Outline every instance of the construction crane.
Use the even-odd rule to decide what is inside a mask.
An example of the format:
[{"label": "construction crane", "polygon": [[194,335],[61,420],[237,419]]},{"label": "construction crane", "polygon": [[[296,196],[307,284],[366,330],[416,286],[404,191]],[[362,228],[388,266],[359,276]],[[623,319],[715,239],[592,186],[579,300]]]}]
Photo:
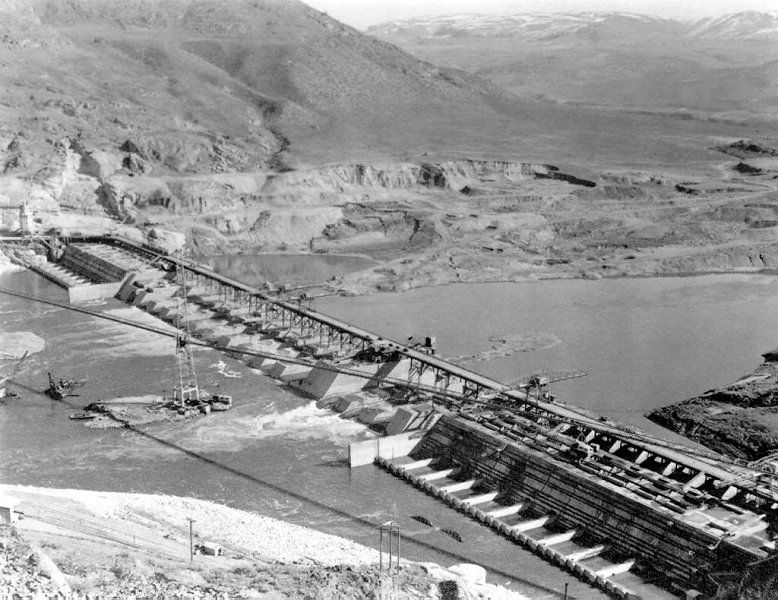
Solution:
[{"label": "construction crane", "polygon": [[71,379],[63,379],[55,380],[51,373],[48,373],[49,387],[43,392],[53,400],[61,401],[68,397],[76,397],[80,395],[75,393],[73,391],[86,383],[86,379],[79,380]]},{"label": "construction crane", "polygon": [[30,355],[29,351],[26,351],[15,364],[13,369],[9,375],[0,378],[0,398],[4,398],[8,395],[16,395],[7,391],[6,384],[19,374],[25,361]]},{"label": "construction crane", "polygon": [[527,396],[527,401],[532,400],[534,391],[534,399],[536,407],[540,405],[541,400],[548,402],[555,402],[556,397],[548,392],[549,384],[588,376],[588,373],[580,371],[575,371],[554,376],[554,375],[543,373],[534,374],[529,377],[510,384],[513,389],[522,390],[526,390]]}]

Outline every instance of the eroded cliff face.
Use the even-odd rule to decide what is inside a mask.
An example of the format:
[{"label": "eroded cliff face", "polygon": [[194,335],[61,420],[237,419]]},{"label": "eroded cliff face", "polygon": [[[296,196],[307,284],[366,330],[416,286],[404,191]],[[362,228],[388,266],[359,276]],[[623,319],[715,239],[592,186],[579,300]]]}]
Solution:
[{"label": "eroded cliff face", "polygon": [[[202,251],[224,252],[235,248],[317,250],[322,251],[356,248],[425,248],[443,239],[496,229],[489,217],[464,223],[453,215],[440,218],[439,205],[484,193],[478,190],[509,189],[557,171],[553,166],[506,161],[459,160],[440,163],[393,163],[381,165],[352,164],[277,173],[269,171],[171,176],[138,172],[126,159],[134,154],[147,156],[151,151],[127,142],[113,153],[86,145],[79,139],[60,141],[57,159],[51,163],[49,176],[40,182],[16,178],[20,197],[29,192],[41,198],[30,208],[37,212],[41,229],[52,228],[57,214],[67,210],[80,211],[86,219],[74,229],[88,225],[86,215],[116,221],[146,230],[152,227],[164,227],[185,234],[193,246]],[[506,214],[501,221],[511,223],[511,218]]]},{"label": "eroded cliff face", "polygon": [[460,191],[466,186],[497,178],[510,182],[528,181],[546,175],[556,170],[554,166],[506,161],[458,160],[438,163],[394,163],[382,165],[350,164],[288,172],[276,175],[269,181],[265,191],[269,194],[297,190],[299,194],[308,191],[330,193],[347,193],[357,188],[376,191],[409,190],[417,188],[435,188]]},{"label": "eroded cliff face", "polygon": [[654,410],[646,415],[651,420],[682,435],[699,442],[712,449],[730,456],[751,461],[762,458],[778,450],[778,357],[771,353],[766,355],[766,361],[754,371],[726,388],[710,390],[697,397],[669,406]]},{"label": "eroded cliff face", "polygon": [[[304,169],[178,174],[144,171],[144,157],[151,151],[126,142],[119,147],[94,146],[76,138],[59,140],[47,167],[27,175],[15,172],[2,177],[4,203],[28,201],[38,230],[89,233],[124,230],[147,234],[153,229],[181,234],[190,249],[199,254],[276,251],[367,254],[384,262],[383,267],[349,276],[339,283],[351,291],[390,290],[460,281],[510,281],[556,277],[605,277],[728,272],[773,272],[778,264],[778,208],[778,173],[767,170],[744,181],[729,175],[718,181],[689,180],[645,171],[597,172],[560,169],[553,165],[515,161],[461,159],[437,162],[353,163]],[[24,155],[24,142],[9,136],[5,156]]]}]

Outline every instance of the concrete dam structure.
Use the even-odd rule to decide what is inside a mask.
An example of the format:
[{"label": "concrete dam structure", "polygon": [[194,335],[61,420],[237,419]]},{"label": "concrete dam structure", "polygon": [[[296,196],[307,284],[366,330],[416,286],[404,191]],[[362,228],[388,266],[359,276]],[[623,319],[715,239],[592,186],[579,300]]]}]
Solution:
[{"label": "concrete dam structure", "polygon": [[[775,539],[778,522],[778,496],[763,474],[720,457],[648,437],[593,417],[576,408],[532,395],[452,364],[421,348],[412,348],[231,279],[202,266],[128,240],[106,237],[69,240],[58,263],[37,264],[36,270],[98,286],[124,300],[169,323],[181,325],[181,295],[187,296],[186,327],[195,339],[223,351],[340,413],[384,431],[387,437],[351,446],[351,466],[376,464],[592,584],[618,597],[653,598],[658,585],[677,594],[700,593],[709,598],[730,588],[757,583],[766,564],[776,566]],[[179,270],[184,270],[186,288],[175,283]]]},{"label": "concrete dam structure", "polygon": [[377,464],[552,562],[619,597],[641,598],[647,581],[659,582],[675,591],[702,590],[709,598],[736,573],[746,573],[751,565],[769,559],[772,547],[764,512],[747,509],[745,503],[724,502],[714,485],[707,492],[691,486],[684,476],[675,478],[620,458],[611,445],[588,457],[578,452],[574,425],[542,430],[533,421],[513,413],[469,415],[447,413],[417,441],[405,456],[377,457]]}]

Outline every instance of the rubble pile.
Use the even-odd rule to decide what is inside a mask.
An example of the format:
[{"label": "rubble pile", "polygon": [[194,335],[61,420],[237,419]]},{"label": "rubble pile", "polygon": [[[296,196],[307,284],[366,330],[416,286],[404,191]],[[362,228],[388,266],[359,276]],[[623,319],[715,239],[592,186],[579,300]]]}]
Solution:
[{"label": "rubble pile", "polygon": [[39,558],[30,545],[20,537],[12,526],[3,523],[0,527],[0,588],[3,598],[16,599],[46,597],[56,597],[57,590],[47,573],[39,567]]}]

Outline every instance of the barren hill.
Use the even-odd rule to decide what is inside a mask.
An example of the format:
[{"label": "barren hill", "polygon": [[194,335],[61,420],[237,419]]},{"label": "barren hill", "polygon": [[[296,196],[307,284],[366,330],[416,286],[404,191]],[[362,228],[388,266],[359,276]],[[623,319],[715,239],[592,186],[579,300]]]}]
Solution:
[{"label": "barren hill", "polygon": [[151,169],[165,167],[175,171],[240,170],[283,164],[289,139],[314,154],[317,140],[333,148],[324,159],[339,158],[337,153],[380,143],[372,131],[393,120],[393,127],[403,132],[413,125],[396,117],[450,108],[495,116],[481,96],[494,93],[490,86],[462,73],[448,72],[418,60],[395,47],[366,36],[294,0],[231,1],[143,0],[133,2],[86,0],[25,3],[7,0],[0,3],[3,97],[6,137],[18,131],[31,138],[30,154],[43,154],[45,138],[80,133],[91,142],[120,144],[127,138],[152,158]]},{"label": "barren hill", "polygon": [[684,22],[624,13],[520,14],[497,17],[477,15],[445,15],[387,23],[371,27],[367,33],[397,44],[423,59],[468,70],[525,97],[543,97],[556,102],[572,102],[640,110],[683,111],[729,119],[745,119],[759,116],[774,118],[778,111],[778,64],[775,60],[778,42],[778,13],[748,12]]},{"label": "barren hill", "polygon": [[[777,168],[771,154],[740,158],[731,153],[742,147],[775,149],[778,125],[767,118],[713,118],[707,111],[629,111],[618,108],[638,91],[652,108],[662,103],[663,89],[652,75],[669,47],[629,51],[626,41],[638,30],[648,39],[671,40],[684,26],[674,22],[625,15],[492,23],[473,20],[465,34],[455,19],[434,24],[424,46],[467,59],[458,65],[470,69],[483,59],[503,75],[482,70],[477,74],[425,62],[391,44],[363,34],[295,0],[0,0],[0,205],[29,204],[37,231],[101,232],[118,228],[130,235],[184,241],[153,229],[169,229],[185,235],[188,246],[203,253],[272,251],[365,252],[389,262],[354,285],[393,287],[460,280],[770,268],[778,251],[772,236],[775,219],[771,197]],[[702,60],[721,69],[757,103],[775,101],[769,83],[774,63],[756,61],[747,69],[699,48],[679,62],[691,74]],[[709,79],[693,81],[678,68],[664,75],[664,85],[675,95],[704,96],[712,109],[726,105],[734,84],[708,94]],[[590,89],[613,100],[593,106],[544,100],[544,86],[565,84],[565,100]],[[481,55],[482,51],[538,46],[523,67],[510,52]],[[717,39],[738,25],[695,26],[696,36]],[[0,229],[15,229],[11,212],[0,215]],[[757,91],[746,84],[761,77],[768,83]],[[517,68],[523,84],[515,87],[508,76]],[[641,88],[634,81],[641,68],[647,74]],[[751,257],[754,243],[760,245],[756,264]],[[617,61],[610,46],[625,51]],[[513,88],[507,92],[488,78]]]},{"label": "barren hill", "polygon": [[[5,147],[18,136],[17,153],[10,170],[39,169],[52,160],[56,139],[77,137],[110,152],[129,140],[140,150],[146,172],[229,172],[292,165],[419,156],[422,152],[462,152],[502,157],[569,161],[584,150],[607,161],[623,156],[634,163],[649,154],[680,158],[678,143],[672,138],[679,129],[691,136],[731,132],[724,126],[651,119],[518,100],[482,78],[419,60],[394,46],[364,35],[295,0],[234,0],[224,3],[213,0],[72,0],[0,0],[0,75],[2,108],[0,139]],[[519,65],[494,61],[494,68],[515,71],[534,86],[532,74]],[[648,128],[666,138],[655,142],[644,137],[638,148],[634,141]],[[485,70],[500,85],[511,82]],[[542,60],[533,70],[545,77]],[[631,70],[634,63],[627,60],[622,69]]]}]

